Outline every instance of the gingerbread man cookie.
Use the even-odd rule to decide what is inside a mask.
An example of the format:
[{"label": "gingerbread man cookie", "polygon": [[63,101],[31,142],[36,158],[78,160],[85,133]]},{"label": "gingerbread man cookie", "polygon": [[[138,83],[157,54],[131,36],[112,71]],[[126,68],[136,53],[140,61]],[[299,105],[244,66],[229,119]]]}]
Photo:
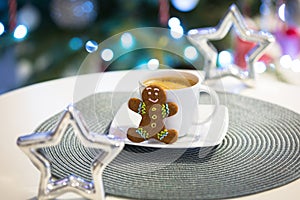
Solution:
[{"label": "gingerbread man cookie", "polygon": [[177,104],[170,102],[166,102],[167,97],[165,91],[161,87],[154,85],[149,85],[143,90],[142,95],[142,100],[135,98],[131,98],[128,103],[129,108],[135,112],[139,113],[142,117],[141,121],[138,128],[129,128],[127,132],[127,138],[133,142],[142,142],[151,138],[153,138],[164,143],[169,144],[173,143],[177,140],[178,136],[177,131],[173,129],[169,130],[165,128],[165,125],[163,119],[176,114],[178,110]]}]

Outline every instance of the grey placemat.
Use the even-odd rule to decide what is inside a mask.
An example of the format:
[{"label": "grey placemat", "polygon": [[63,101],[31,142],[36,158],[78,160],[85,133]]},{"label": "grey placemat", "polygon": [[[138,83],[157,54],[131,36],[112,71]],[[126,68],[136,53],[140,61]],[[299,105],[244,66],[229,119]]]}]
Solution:
[{"label": "grey placemat", "polygon": [[[230,116],[229,129],[227,135],[221,144],[215,147],[209,148],[181,149],[160,149],[140,147],[127,145],[117,158],[104,171],[104,181],[106,193],[119,196],[146,199],[217,199],[241,196],[261,192],[281,186],[300,178],[300,115],[276,105],[238,95],[223,93],[219,93],[221,100],[228,107]],[[59,146],[43,149],[52,162],[52,172],[54,176],[61,178],[70,174],[74,174],[87,180],[91,179],[89,168],[90,162],[99,151],[95,149],[87,149],[74,137],[71,127]],[[103,133],[119,106],[128,100],[130,93],[100,93],[89,97],[75,104],[83,115],[92,131]],[[54,128],[59,117],[59,113],[43,123],[36,131],[47,131]]]}]

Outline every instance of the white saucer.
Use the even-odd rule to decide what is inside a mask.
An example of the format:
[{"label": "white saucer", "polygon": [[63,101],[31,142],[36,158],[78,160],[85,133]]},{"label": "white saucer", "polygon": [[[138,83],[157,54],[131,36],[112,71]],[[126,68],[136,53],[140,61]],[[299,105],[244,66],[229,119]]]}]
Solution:
[{"label": "white saucer", "polygon": [[[224,138],[227,132],[229,120],[228,111],[227,107],[223,105],[220,105],[215,116],[209,121],[201,125],[196,125],[192,126],[188,134],[184,136],[178,138],[176,142],[172,144],[165,144],[153,139],[148,140],[140,143],[134,143],[127,139],[127,129],[131,127],[137,128],[139,123],[141,119],[140,115],[128,109],[127,103],[124,103],[120,108],[116,114],[111,124],[109,132],[109,136],[117,139],[124,140],[126,144],[145,147],[160,148],[190,148],[205,147],[214,146],[220,144]],[[199,112],[199,120],[204,119],[211,113],[214,107],[213,105],[199,105],[201,113],[201,116]]]}]

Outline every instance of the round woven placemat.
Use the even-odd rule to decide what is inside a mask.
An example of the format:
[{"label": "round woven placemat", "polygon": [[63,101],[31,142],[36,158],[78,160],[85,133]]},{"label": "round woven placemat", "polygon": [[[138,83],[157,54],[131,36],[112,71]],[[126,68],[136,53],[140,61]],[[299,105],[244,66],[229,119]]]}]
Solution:
[{"label": "round woven placemat", "polygon": [[[228,132],[222,143],[216,147],[185,149],[160,149],[140,147],[126,145],[124,149],[113,162],[108,165],[103,174],[104,184],[106,193],[118,196],[146,199],[221,199],[252,194],[275,188],[291,182],[300,177],[300,115],[279,106],[258,100],[238,95],[219,92],[220,100],[228,106],[230,119]],[[90,169],[90,164],[94,156],[101,150],[85,148],[78,140],[70,127],[62,141],[58,146],[42,149],[51,162],[52,174],[59,179],[71,174],[79,176],[87,180],[91,180]],[[98,132],[104,132],[117,109],[120,105],[128,100],[130,93],[99,93],[82,100],[75,105],[83,115],[91,131]],[[61,114],[57,114],[46,121],[36,130],[39,132],[53,130]]]}]

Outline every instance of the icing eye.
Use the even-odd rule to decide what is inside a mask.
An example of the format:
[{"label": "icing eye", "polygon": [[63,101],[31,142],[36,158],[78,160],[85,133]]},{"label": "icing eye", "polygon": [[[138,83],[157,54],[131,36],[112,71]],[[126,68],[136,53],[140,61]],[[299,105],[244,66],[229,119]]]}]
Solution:
[{"label": "icing eye", "polygon": [[153,93],[157,96],[158,96],[158,92]]},{"label": "icing eye", "polygon": [[151,92],[149,90],[148,95],[151,95]]}]

